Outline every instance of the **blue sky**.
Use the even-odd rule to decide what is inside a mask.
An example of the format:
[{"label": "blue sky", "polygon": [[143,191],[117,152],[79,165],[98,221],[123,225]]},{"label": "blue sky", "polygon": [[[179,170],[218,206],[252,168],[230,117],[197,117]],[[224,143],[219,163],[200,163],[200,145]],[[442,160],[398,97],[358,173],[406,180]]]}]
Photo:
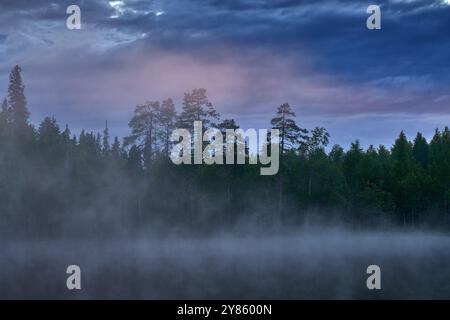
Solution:
[{"label": "blue sky", "polygon": [[[180,105],[183,93],[197,87],[207,87],[211,100],[222,116],[235,118],[242,127],[265,128],[278,105],[288,101],[297,113],[299,124],[304,127],[325,126],[332,135],[331,142],[348,146],[352,140],[359,138],[363,144],[390,144],[401,129],[412,138],[418,129],[429,137],[436,128],[450,124],[450,1],[438,0],[345,1],[241,0],[183,0],[85,1],[1,0],[0,5],[0,84],[5,96],[9,71],[15,63],[22,66],[28,100],[33,122],[38,123],[45,115],[54,115],[62,126],[67,122],[75,133],[81,129],[100,130],[107,119],[112,133],[123,137],[128,132],[127,124],[135,105],[148,100],[161,100],[171,96]],[[371,4],[381,5],[382,14],[382,30],[371,31],[366,29],[367,7]],[[72,3],[81,7],[82,30],[66,30],[66,9]]]}]

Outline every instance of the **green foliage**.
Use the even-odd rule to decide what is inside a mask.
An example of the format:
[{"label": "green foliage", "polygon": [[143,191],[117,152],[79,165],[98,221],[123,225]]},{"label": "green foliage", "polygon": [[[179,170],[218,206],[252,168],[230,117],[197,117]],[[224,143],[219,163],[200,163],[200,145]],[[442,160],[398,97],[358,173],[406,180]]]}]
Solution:
[{"label": "green foliage", "polygon": [[[295,124],[293,112],[287,103],[279,107],[275,118],[271,120],[272,126],[281,130],[284,141],[282,166],[278,176],[260,176],[259,165],[175,166],[168,158],[170,147],[170,134],[178,122],[191,129],[193,120],[202,120],[206,126],[215,126],[225,134],[227,129],[238,129],[238,125],[232,118],[221,121],[202,88],[185,94],[182,111],[179,117],[172,99],[150,102],[137,107],[129,124],[132,131],[123,147],[116,136],[111,146],[107,124],[102,135],[82,130],[78,137],[72,136],[68,125],[62,133],[55,118],[46,117],[37,129],[27,124],[28,115],[23,94],[24,87],[18,66],[11,77],[9,101],[3,101],[0,116],[0,213],[3,218],[0,227],[6,230],[11,223],[24,224],[27,232],[36,227],[55,234],[63,230],[63,217],[79,223],[88,229],[98,228],[120,220],[120,228],[127,226],[144,227],[158,221],[172,227],[205,227],[233,225],[245,218],[251,218],[264,225],[271,225],[277,221],[288,225],[292,221],[300,222],[310,209],[321,208],[323,212],[340,211],[346,220],[359,224],[368,224],[381,217],[400,224],[412,224],[432,222],[448,226],[450,214],[450,129],[437,130],[429,143],[419,132],[412,143],[402,131],[390,150],[383,146],[363,149],[359,141],[353,142],[348,150],[338,145],[326,150],[330,137],[325,129],[317,127],[309,134]],[[18,128],[19,116],[23,131],[28,131],[29,140],[16,139],[23,134]]]},{"label": "green foliage", "polygon": [[294,119],[295,118],[295,114],[288,103],[284,103],[277,109],[276,116],[271,120],[271,124],[273,129],[278,129],[280,133],[280,151],[283,156],[286,152],[290,149],[298,148],[300,144],[304,143],[307,138],[306,133],[307,135],[308,131],[297,126]]},{"label": "green foliage", "polygon": [[194,89],[191,93],[185,93],[184,96],[182,106],[182,111],[178,120],[178,127],[192,130],[194,121],[201,121],[205,127],[217,127],[216,122],[219,118],[218,112],[214,109],[213,105],[209,100],[207,96],[207,91],[203,87],[198,89]]}]

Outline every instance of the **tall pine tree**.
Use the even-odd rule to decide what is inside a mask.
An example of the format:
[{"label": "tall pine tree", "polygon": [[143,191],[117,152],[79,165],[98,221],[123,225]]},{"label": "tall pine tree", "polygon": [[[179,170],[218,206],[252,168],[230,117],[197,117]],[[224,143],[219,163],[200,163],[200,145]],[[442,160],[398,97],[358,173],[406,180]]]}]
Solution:
[{"label": "tall pine tree", "polygon": [[280,133],[280,149],[281,157],[290,149],[297,148],[301,142],[308,138],[306,135],[308,131],[297,126],[294,119],[295,118],[295,114],[288,103],[285,103],[278,107],[276,115],[271,121],[272,129],[278,129]]},{"label": "tall pine tree", "polygon": [[185,93],[183,100],[182,112],[179,118],[179,126],[186,129],[193,130],[193,125],[194,121],[202,121],[203,127],[205,128],[212,127],[216,127],[216,122],[219,118],[219,114],[214,108],[212,103],[208,100],[206,89],[201,88],[199,89],[195,89],[190,93]]},{"label": "tall pine tree", "polygon": [[170,137],[173,129],[175,129],[176,123],[176,115],[177,117],[175,106],[172,99],[168,98],[169,99],[163,101],[157,115],[161,128],[161,129],[158,135],[161,141],[163,148],[164,157],[169,158],[170,148],[171,144]]}]

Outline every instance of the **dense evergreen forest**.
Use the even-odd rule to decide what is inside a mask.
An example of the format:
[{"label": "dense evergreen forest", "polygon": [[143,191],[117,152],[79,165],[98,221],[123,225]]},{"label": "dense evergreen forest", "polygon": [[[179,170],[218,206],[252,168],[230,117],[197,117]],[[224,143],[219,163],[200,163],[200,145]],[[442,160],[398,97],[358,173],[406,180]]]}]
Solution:
[{"label": "dense evergreen forest", "polygon": [[359,227],[368,227],[386,222],[402,226],[428,226],[450,227],[450,128],[437,129],[430,142],[420,133],[410,142],[402,131],[391,147],[371,146],[364,150],[357,140],[346,149],[338,145],[327,147],[330,137],[325,129],[318,127],[310,131],[297,126],[295,114],[287,102],[274,110],[274,118],[268,121],[268,127],[280,129],[280,172],[274,176],[260,176],[259,165],[174,165],[168,157],[171,149],[170,134],[174,128],[192,128],[194,120],[202,120],[205,128],[214,127],[222,130],[239,128],[234,119],[222,119],[208,98],[206,89],[196,89],[184,94],[182,106],[177,110],[172,99],[148,102],[136,107],[129,124],[132,133],[121,142],[117,137],[111,140],[107,124],[102,134],[83,131],[77,136],[72,135],[68,126],[61,128],[55,118],[46,117],[37,128],[28,122],[29,114],[20,67],[16,65],[11,72],[7,96],[2,103],[0,116],[0,231],[2,236],[15,237],[54,237],[75,235],[132,234],[136,232],[195,231],[205,232],[225,228],[261,227],[266,228],[300,225],[312,220],[331,223],[340,222]]}]

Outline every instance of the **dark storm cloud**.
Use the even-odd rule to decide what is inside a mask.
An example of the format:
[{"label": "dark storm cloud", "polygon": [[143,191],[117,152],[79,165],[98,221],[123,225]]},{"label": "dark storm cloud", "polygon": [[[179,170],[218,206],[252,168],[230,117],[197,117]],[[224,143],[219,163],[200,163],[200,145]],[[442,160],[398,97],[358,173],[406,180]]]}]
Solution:
[{"label": "dark storm cloud", "polygon": [[234,1],[209,0],[209,1],[163,1],[159,6],[166,14],[160,17],[145,13],[151,8],[151,1],[133,1],[123,7],[131,9],[117,19],[98,19],[97,23],[105,28],[112,27],[131,33],[149,33],[147,40],[151,44],[179,50],[192,51],[196,56],[204,52],[210,56],[214,44],[228,43],[237,47],[266,48],[273,51],[283,51],[295,61],[295,57],[311,56],[320,72],[345,74],[355,81],[374,80],[390,76],[409,76],[412,83],[416,76],[429,75],[429,81],[440,84],[449,82],[449,66],[447,62],[450,51],[450,42],[447,30],[450,30],[450,7],[441,1],[422,0],[416,1],[376,1],[382,6],[383,30],[369,33],[365,27],[367,1],[264,1],[260,0]]},{"label": "dark storm cloud", "polygon": [[[150,44],[178,50],[191,51],[197,55],[203,52],[210,54],[211,45],[225,42],[238,47],[261,47],[276,51],[284,51],[295,60],[296,55],[313,57],[317,67],[323,72],[345,74],[357,81],[364,79],[374,80],[388,76],[412,76],[411,81],[418,75],[431,75],[430,81],[449,82],[447,58],[450,53],[450,43],[447,30],[450,30],[450,7],[439,0],[395,1],[374,1],[382,7],[383,31],[369,33],[365,27],[367,1],[346,1],[240,0],[159,1],[143,0],[110,2],[106,1],[79,1],[85,21],[101,28],[116,29],[132,35],[145,34]],[[60,21],[65,9],[72,1],[64,1],[56,3],[40,0],[31,2],[22,0],[16,1],[1,1],[1,16]],[[159,17],[153,14],[159,10],[165,14]]]},{"label": "dark storm cloud", "polygon": [[[130,108],[141,100],[153,98],[162,99],[171,94],[175,98],[194,86],[207,86],[221,113],[244,118],[257,115],[266,121],[275,106],[286,100],[299,107],[299,115],[315,117],[325,116],[338,117],[371,114],[447,114],[450,101],[450,36],[450,5],[440,0],[343,1],[243,0],[199,0],[57,1],[2,0],[0,4],[0,86],[5,87],[10,66],[18,62],[24,66],[31,103],[38,105],[40,114],[53,113],[57,108],[71,123],[75,115],[87,123],[91,121],[80,106],[97,106],[100,116],[102,108],[112,110],[122,117],[128,117]],[[66,9],[71,3],[81,6],[83,29],[77,33],[65,30]],[[367,6],[374,3],[382,7],[382,31],[366,30]],[[52,87],[51,92],[46,92],[46,87]]]}]

